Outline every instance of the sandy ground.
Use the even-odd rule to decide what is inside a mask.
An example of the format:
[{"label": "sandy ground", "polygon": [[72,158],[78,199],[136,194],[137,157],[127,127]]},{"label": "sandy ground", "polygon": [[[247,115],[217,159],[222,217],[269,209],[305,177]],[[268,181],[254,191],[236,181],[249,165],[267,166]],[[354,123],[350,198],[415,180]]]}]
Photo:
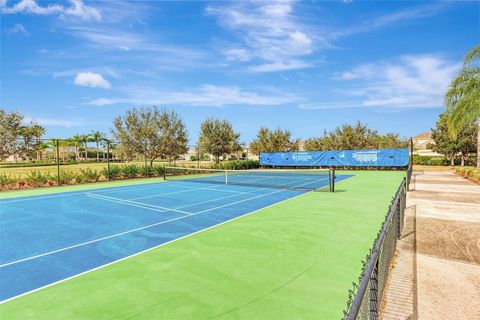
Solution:
[{"label": "sandy ground", "polygon": [[410,186],[412,190],[407,195],[406,221],[402,236],[397,246],[396,256],[382,305],[381,319],[480,319],[480,186],[448,171],[426,171],[416,174]]}]

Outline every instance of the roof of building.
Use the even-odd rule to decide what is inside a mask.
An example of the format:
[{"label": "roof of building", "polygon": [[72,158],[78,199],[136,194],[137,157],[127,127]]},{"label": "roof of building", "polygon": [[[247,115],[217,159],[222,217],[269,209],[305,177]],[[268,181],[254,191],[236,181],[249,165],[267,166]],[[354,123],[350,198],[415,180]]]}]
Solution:
[{"label": "roof of building", "polygon": [[431,134],[427,132],[423,132],[413,138],[415,139],[432,139],[432,135]]}]

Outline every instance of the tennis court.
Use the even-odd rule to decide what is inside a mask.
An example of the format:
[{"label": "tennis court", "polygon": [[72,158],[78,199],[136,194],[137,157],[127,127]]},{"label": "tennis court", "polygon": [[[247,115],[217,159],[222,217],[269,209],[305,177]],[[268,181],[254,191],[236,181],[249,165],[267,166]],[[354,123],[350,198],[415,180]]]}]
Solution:
[{"label": "tennis court", "polygon": [[[233,171],[228,182],[224,171],[200,170],[189,170],[188,175],[180,169],[172,168],[172,181],[146,185],[102,189],[83,192],[74,192],[42,196],[7,199],[0,202],[2,215],[1,226],[3,249],[1,253],[0,277],[2,281],[1,300],[7,300],[114,262],[239,217],[312,190],[329,187],[330,174],[328,170],[312,170],[300,175],[298,171]],[[337,181],[345,179],[349,175],[339,175]]]},{"label": "tennis court", "polygon": [[[0,203],[2,210],[2,232],[9,232],[3,236],[2,265],[19,260],[115,234],[118,236],[3,267],[1,289],[7,292],[2,299],[17,296],[0,304],[0,315],[9,319],[251,319],[337,319],[341,317],[353,282],[357,281],[362,264],[385,217],[390,202],[404,176],[404,172],[337,172],[336,192],[310,192],[306,190],[256,187],[185,181],[171,181],[100,189],[96,186],[77,186],[77,191],[3,199]],[[36,289],[58,281],[62,282],[22,296],[17,295]],[[187,216],[171,209],[193,213],[214,209],[195,215]],[[130,205],[128,201],[140,202],[142,207]],[[80,273],[101,266],[98,270]],[[122,234],[134,229],[139,231]],[[139,229],[157,223],[149,228]]]}]

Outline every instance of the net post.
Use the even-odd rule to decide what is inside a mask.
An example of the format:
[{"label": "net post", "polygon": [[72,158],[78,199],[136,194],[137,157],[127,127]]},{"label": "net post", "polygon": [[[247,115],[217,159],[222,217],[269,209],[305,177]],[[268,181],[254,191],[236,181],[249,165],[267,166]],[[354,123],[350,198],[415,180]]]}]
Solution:
[{"label": "net post", "polygon": [[228,184],[228,171],[225,171],[225,184]]},{"label": "net post", "polygon": [[335,192],[335,170],[336,169],[332,168],[330,170],[330,192]]}]

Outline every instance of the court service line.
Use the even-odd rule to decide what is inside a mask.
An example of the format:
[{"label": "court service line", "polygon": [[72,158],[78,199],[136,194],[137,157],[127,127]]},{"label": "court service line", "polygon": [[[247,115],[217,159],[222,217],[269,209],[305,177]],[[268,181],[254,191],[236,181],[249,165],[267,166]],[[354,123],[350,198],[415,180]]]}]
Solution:
[{"label": "court service line", "polygon": [[[223,185],[219,185],[221,186],[213,186],[195,188],[191,188],[187,190],[175,191],[174,192],[162,193],[157,194],[148,196],[139,197],[128,199],[129,200],[137,200],[151,198],[160,197],[164,195],[168,195],[182,193],[194,191],[199,190],[212,190],[216,191],[232,193],[236,193],[241,194],[246,192],[227,190],[222,190],[218,188],[223,187],[225,186]],[[182,182],[184,183],[186,181],[169,181],[172,182]],[[193,183],[199,183],[197,182],[190,182]]]},{"label": "court service line", "polygon": [[[108,263],[74,275],[52,283],[4,300],[0,302],[2,304],[16,299],[52,286],[56,285],[81,276],[100,269],[107,267],[114,264],[134,257],[161,247],[177,241],[200,233],[215,228],[219,226],[255,213],[262,210],[267,209],[274,206],[301,196],[309,192],[302,193],[297,195],[280,201],[244,214],[224,221],[206,228],[190,233],[185,235],[160,244],[156,246],[137,252],[133,254]],[[285,189],[281,191],[286,191]]]},{"label": "court service line", "polygon": [[138,207],[146,209],[166,213],[164,212],[171,211],[181,213],[187,215],[191,215],[193,214],[185,211],[159,206],[158,206],[127,200],[110,197],[102,195],[86,193],[86,196],[102,200],[109,201],[122,204]]},{"label": "court service line", "polygon": [[175,209],[181,209],[189,207],[207,203],[209,202],[213,202],[219,200],[233,197],[240,196],[244,194],[248,194],[252,193],[257,192],[260,190],[264,190],[269,189],[271,188],[256,188],[256,190],[249,191],[247,192],[243,192],[240,194],[235,194],[217,198],[212,199],[187,205],[178,207],[175,207]]},{"label": "court service line", "polygon": [[127,234],[146,229],[167,223],[178,220],[193,216],[220,208],[223,208],[235,204],[255,199],[280,192],[287,191],[287,189],[283,189],[257,196],[252,197],[226,205],[221,206],[198,212],[193,213],[179,217],[174,218],[165,220],[145,226],[129,230],[108,236],[88,241],[74,245],[55,250],[48,252],[25,258],[10,262],[0,265],[0,268],[12,265],[31,260],[75,248],[105,240],[119,236]]}]

